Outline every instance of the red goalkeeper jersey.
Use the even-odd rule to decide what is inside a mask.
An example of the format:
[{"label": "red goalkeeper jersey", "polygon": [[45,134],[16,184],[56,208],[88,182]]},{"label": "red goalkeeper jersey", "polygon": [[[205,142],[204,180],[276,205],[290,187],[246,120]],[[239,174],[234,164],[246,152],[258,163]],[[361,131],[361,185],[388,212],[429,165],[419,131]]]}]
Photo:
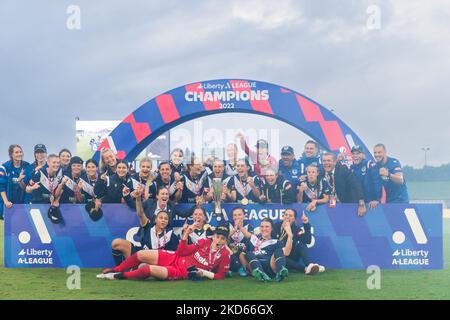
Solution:
[{"label": "red goalkeeper jersey", "polygon": [[202,239],[196,244],[187,245],[187,241],[182,239],[176,252],[178,257],[177,260],[178,265],[183,265],[186,269],[191,266],[215,273],[214,274],[214,279],[223,279],[229,270],[230,262],[230,251],[227,246],[223,247],[215,252],[211,250],[212,239]]}]

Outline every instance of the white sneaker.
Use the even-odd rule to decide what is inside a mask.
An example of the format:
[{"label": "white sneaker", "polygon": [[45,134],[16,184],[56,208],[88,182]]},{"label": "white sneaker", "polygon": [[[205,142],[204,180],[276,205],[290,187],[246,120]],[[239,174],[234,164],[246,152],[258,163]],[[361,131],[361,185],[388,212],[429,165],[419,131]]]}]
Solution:
[{"label": "white sneaker", "polygon": [[117,272],[115,273],[103,273],[96,275],[96,278],[100,279],[115,280],[114,274],[115,275],[119,273]]},{"label": "white sneaker", "polygon": [[326,271],[324,270],[326,270],[324,266],[320,265],[319,266],[319,273],[322,273]]},{"label": "white sneaker", "polygon": [[314,275],[318,273],[320,269],[320,267],[319,265],[314,263],[310,263],[305,269],[305,274],[308,275]]}]

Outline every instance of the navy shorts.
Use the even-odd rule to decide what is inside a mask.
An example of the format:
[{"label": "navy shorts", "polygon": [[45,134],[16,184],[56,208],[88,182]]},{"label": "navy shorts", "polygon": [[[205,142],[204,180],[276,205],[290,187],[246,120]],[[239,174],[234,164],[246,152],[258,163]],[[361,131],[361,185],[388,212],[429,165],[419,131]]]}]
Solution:
[{"label": "navy shorts", "polygon": [[275,273],[272,270],[270,266],[270,259],[265,259],[263,260],[261,259],[259,260],[262,266],[263,270],[268,276],[272,278],[275,277]]},{"label": "navy shorts", "polygon": [[131,254],[129,255],[132,255],[138,252],[139,251],[143,250],[145,249],[141,246],[137,246],[132,243],[131,244]]}]

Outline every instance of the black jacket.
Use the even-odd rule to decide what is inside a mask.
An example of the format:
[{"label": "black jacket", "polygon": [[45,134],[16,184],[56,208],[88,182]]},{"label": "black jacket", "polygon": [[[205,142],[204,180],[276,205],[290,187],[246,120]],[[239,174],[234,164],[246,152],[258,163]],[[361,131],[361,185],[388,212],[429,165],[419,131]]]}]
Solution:
[{"label": "black jacket", "polygon": [[[334,185],[337,197],[341,203],[357,203],[361,200],[364,200],[364,195],[362,190],[361,185],[354,174],[345,166],[338,163],[335,168],[334,177]],[[328,174],[329,173],[325,172],[325,177],[328,181]],[[330,186],[333,191],[333,186],[331,182]]]}]

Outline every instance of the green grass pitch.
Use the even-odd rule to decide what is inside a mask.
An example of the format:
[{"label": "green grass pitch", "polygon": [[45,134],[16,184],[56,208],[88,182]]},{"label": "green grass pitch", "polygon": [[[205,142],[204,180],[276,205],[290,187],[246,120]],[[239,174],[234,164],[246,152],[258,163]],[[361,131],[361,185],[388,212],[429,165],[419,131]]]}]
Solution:
[{"label": "green grass pitch", "polygon": [[237,275],[222,281],[205,281],[201,282],[181,281],[158,281],[154,280],[140,281],[109,281],[96,279],[95,275],[102,270],[96,269],[81,269],[81,289],[69,290],[66,285],[68,275],[64,269],[5,269],[3,260],[3,221],[0,222],[0,287],[1,292],[0,299],[84,299],[88,300],[101,299],[133,299],[204,300],[223,299],[227,300],[260,299],[381,299],[450,299],[450,219],[444,219],[444,249],[445,269],[427,271],[383,270],[381,274],[381,290],[369,290],[366,285],[369,275],[363,270],[327,270],[326,273],[311,277],[298,273],[291,273],[282,283],[260,283],[251,278],[241,278]]}]

